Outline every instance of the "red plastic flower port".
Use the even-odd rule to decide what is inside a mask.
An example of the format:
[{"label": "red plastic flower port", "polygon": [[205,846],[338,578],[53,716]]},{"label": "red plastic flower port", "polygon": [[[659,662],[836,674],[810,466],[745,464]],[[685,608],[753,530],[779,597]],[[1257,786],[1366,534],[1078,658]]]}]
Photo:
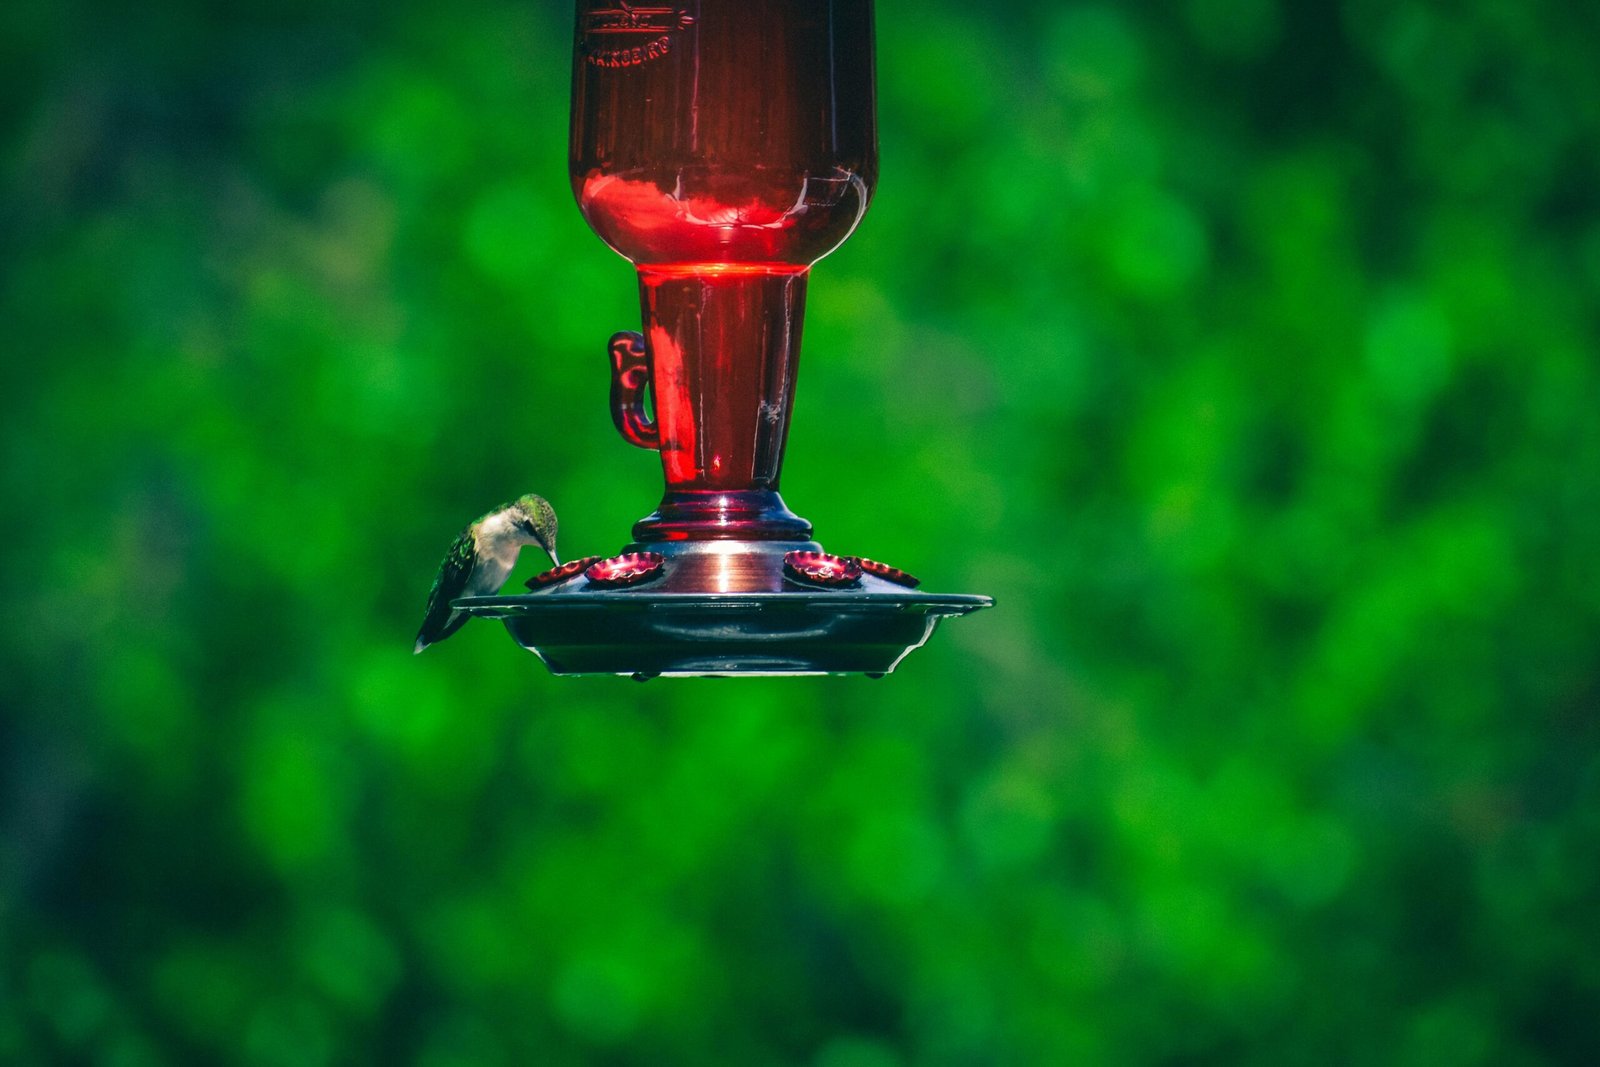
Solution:
[{"label": "red plastic flower port", "polygon": [[624,554],[592,563],[584,571],[585,576],[592,584],[606,586],[622,586],[634,584],[647,580],[659,574],[664,567],[664,558],[661,554],[652,552],[641,552]]},{"label": "red plastic flower port", "polygon": [[825,553],[805,551],[792,551],[785,554],[784,561],[786,574],[797,581],[816,585],[834,587],[858,583],[863,568],[855,558],[837,556]]},{"label": "red plastic flower port", "polygon": [[864,572],[893,583],[910,588],[916,588],[920,583],[920,579],[902,570],[874,560],[860,557],[854,557]]},{"label": "red plastic flower port", "polygon": [[603,558],[598,556],[589,556],[579,559],[574,559],[542,572],[527,580],[526,585],[528,589],[539,589],[571,578],[586,570],[589,566]]}]

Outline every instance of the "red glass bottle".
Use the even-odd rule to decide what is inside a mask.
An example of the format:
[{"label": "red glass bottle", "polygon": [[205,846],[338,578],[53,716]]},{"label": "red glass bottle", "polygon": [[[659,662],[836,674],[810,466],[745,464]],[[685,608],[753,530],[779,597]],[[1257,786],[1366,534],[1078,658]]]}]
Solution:
[{"label": "red glass bottle", "polygon": [[[716,538],[806,540],[811,526],[785,508],[777,489],[794,390],[808,269],[847,238],[865,212],[877,177],[872,0],[670,0],[650,7],[609,0],[578,0],[569,171],[581,210],[594,232],[638,268],[644,332],[613,337],[613,410],[619,428],[632,443],[660,449],[667,490],[657,511],[635,525],[640,542]],[[654,420],[643,409],[647,386],[654,403]]]}]

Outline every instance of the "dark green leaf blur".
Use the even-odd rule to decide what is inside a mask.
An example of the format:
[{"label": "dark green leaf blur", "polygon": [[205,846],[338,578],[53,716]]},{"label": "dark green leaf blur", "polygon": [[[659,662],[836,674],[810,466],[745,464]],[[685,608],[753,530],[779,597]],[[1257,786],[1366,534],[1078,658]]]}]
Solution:
[{"label": "dark green leaf blur", "polygon": [[882,0],[878,12],[882,182],[858,234],[814,270],[784,494],[828,546],[904,566],[934,591],[992,593],[999,608],[948,624],[889,679],[631,681],[557,678],[486,622],[417,657],[411,645],[438,557],[468,518],[526,490],[556,503],[567,555],[615,553],[662,488],[658,461],[617,438],[607,412],[606,336],[639,323],[632,271],[584,227],[564,173],[572,11],[564,3],[5,2],[0,22],[0,1063],[257,1065],[784,1064],[1558,1065],[1600,1056],[1600,91],[1598,9],[1569,3],[1187,0],[1123,5]]}]

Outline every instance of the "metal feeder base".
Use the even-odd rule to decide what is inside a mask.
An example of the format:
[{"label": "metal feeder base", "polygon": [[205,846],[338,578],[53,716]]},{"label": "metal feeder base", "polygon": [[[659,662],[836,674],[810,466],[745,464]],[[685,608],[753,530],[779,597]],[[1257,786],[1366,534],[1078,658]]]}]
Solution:
[{"label": "metal feeder base", "polygon": [[940,620],[993,606],[987,596],[921,593],[867,574],[849,588],[817,588],[798,583],[783,574],[782,555],[791,549],[818,550],[814,542],[723,542],[629,545],[631,551],[652,550],[667,556],[663,574],[654,580],[627,588],[602,588],[580,575],[525,595],[461,598],[454,605],[478,617],[501,619],[516,642],[535,653],[557,675],[598,674],[628,675],[642,680],[658,676],[887,674],[930,637]]}]

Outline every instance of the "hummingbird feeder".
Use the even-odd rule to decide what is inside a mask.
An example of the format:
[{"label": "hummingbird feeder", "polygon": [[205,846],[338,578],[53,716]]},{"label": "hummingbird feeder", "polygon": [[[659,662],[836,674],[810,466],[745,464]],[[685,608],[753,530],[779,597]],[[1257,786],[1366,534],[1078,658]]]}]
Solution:
[{"label": "hummingbird feeder", "polygon": [[614,334],[610,342],[612,416],[625,441],[660,454],[666,491],[655,511],[636,523],[622,555],[554,568],[530,581],[525,595],[461,597],[456,608],[503,621],[512,636],[557,674],[702,675],[886,673],[929,638],[940,620],[993,605],[988,596],[917,593],[917,579],[884,563],[827,553],[777,493],[793,397],[808,269],[848,238],[867,208],[878,174],[872,0],[672,0],[660,6],[577,0],[569,177],[589,227],[637,269],[644,330]]}]

